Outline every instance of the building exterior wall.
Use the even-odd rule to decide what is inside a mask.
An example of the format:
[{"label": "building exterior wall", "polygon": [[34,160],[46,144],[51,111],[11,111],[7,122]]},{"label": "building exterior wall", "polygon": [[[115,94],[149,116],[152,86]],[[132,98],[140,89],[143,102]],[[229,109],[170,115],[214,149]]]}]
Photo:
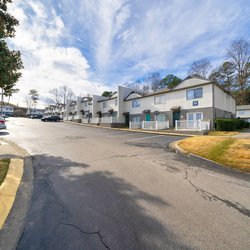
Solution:
[{"label": "building exterior wall", "polygon": [[[175,106],[180,106],[180,110],[203,108],[212,107],[212,84],[202,86],[203,90],[203,96],[204,97],[190,100],[187,100],[186,95],[188,89],[184,89],[182,90],[169,92],[162,94],[158,94],[154,96],[150,96],[136,99],[140,102],[140,107],[136,108],[132,108],[132,102],[133,100],[126,101],[125,104],[126,111],[130,113],[131,114],[137,114],[149,109],[151,112],[158,111],[160,112],[171,111],[171,108]],[[166,102],[165,104],[155,104],[155,96],[165,96]],[[198,101],[198,105],[197,106],[193,106],[193,101]],[[189,88],[192,89],[194,88]]]},{"label": "building exterior wall", "polygon": [[118,86],[118,117],[122,117],[124,112],[128,112],[126,108],[124,100],[133,90],[129,88],[121,86]]},{"label": "building exterior wall", "polygon": [[14,112],[14,107],[10,106],[2,106],[2,108],[1,113],[5,115],[12,116]]},{"label": "building exterior wall", "polygon": [[214,107],[221,110],[224,110],[231,113],[236,114],[236,102],[234,98],[230,95],[226,93],[218,87],[215,84],[214,86]]},{"label": "building exterior wall", "polygon": [[240,105],[242,106],[237,106],[236,117],[238,117],[245,120],[245,121],[250,122],[250,105]]},{"label": "building exterior wall", "polygon": [[[117,98],[118,100],[117,96],[116,98],[111,99],[99,102],[98,103],[98,111],[102,113],[102,114],[107,113],[108,113],[109,110],[113,110],[113,112],[118,112],[118,102]],[[104,103],[107,103],[107,106],[105,107],[103,107]]]}]

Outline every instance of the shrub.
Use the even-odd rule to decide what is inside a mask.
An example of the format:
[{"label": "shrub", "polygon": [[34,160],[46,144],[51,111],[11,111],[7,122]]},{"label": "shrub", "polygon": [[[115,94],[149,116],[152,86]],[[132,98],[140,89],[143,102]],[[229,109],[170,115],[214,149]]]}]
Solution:
[{"label": "shrub", "polygon": [[237,129],[243,129],[243,128],[248,126],[249,128],[249,122],[247,125],[245,121],[238,118],[237,119],[221,118],[217,118],[216,121],[216,130],[221,131],[233,131]]},{"label": "shrub", "polygon": [[238,118],[234,120],[236,120],[236,129],[243,129],[245,124],[244,120],[242,120]]},{"label": "shrub", "polygon": [[231,119],[221,118],[217,118],[216,121],[216,130],[221,131],[234,131],[236,128],[236,121],[237,123],[236,119]]},{"label": "shrub", "polygon": [[246,121],[245,120],[244,127],[245,128],[250,128],[250,123]]}]

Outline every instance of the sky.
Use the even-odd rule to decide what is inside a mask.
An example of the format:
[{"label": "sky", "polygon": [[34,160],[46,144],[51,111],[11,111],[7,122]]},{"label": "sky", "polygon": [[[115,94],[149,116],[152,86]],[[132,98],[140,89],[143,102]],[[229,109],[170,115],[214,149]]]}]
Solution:
[{"label": "sky", "polygon": [[15,0],[9,6],[9,12],[17,18],[20,23],[16,30],[16,37],[8,41],[10,48],[21,50],[24,67],[22,71],[22,77],[16,85],[21,91],[12,97],[11,102],[20,106],[25,106],[25,99],[30,89],[37,89],[40,95],[38,107],[43,107],[50,96],[49,90],[65,85],[71,88],[76,95],[100,94],[105,90],[115,90],[117,86],[143,77],[152,72],[160,72],[162,77],[172,73],[183,79],[187,74],[190,64],[194,61],[205,57],[209,59],[215,67],[224,61],[226,48],[235,40],[240,38],[249,39],[250,31],[250,0],[155,0],[55,0]]}]

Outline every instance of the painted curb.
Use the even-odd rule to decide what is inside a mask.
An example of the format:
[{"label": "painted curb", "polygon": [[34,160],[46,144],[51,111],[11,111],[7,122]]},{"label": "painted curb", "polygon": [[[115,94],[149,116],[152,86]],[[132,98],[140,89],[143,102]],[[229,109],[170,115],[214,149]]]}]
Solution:
[{"label": "painted curb", "polygon": [[0,228],[1,230],[7,218],[14,203],[16,196],[17,191],[21,181],[23,174],[24,161],[21,159],[11,159],[10,162],[8,172],[3,183],[2,184],[0,188]]},{"label": "painted curb", "polygon": [[197,135],[189,134],[171,133],[166,132],[152,131],[144,130],[146,131],[138,130],[134,130],[122,128],[114,128],[102,126],[96,125],[91,125],[80,123],[73,122],[69,121],[63,121],[63,122],[75,125],[89,127],[100,128],[113,130],[122,131],[137,133],[155,134],[170,136],[177,136],[190,137],[199,136]]}]

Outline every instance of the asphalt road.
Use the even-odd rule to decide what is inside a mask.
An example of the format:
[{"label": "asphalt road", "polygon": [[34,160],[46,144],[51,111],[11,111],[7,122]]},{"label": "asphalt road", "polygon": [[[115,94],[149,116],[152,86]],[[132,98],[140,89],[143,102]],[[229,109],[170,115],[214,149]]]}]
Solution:
[{"label": "asphalt road", "polygon": [[177,249],[250,249],[250,180],[249,175],[244,175],[218,168],[215,164],[209,164],[202,160],[176,154],[167,149],[168,143],[181,137],[142,134],[87,127],[65,123],[44,123],[38,120],[14,118],[8,120],[9,135],[4,138],[14,141],[33,155],[34,173],[35,177],[33,194],[23,234],[16,249]]}]

